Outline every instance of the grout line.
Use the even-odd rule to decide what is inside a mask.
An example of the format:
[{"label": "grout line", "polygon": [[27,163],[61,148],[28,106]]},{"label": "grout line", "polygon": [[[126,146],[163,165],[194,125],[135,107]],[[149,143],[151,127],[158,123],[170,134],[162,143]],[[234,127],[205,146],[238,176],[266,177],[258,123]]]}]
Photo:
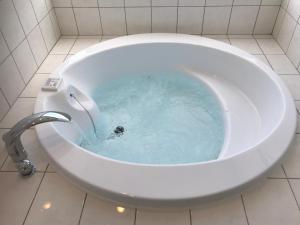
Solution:
[{"label": "grout line", "polygon": [[291,191],[295,201],[297,205],[299,212],[300,210],[300,205],[297,199],[293,189],[289,180],[286,172],[283,166],[282,165],[282,169],[285,175],[285,177],[288,179],[286,179]]},{"label": "grout line", "polygon": [[98,0],[97,1],[98,11],[100,23],[101,31],[101,37],[99,41],[100,42],[101,42],[102,36],[104,32],[103,30],[102,19],[100,11],[99,3]]},{"label": "grout line", "polygon": [[177,5],[176,18],[176,33],[178,33],[178,26],[179,18],[178,20],[179,10],[179,0],[177,0]]},{"label": "grout line", "polygon": [[259,14],[261,10],[262,5],[260,4],[262,4],[262,0],[260,2],[260,3],[258,11],[256,15],[255,23],[254,24],[252,31],[252,35],[256,34],[255,33],[255,29],[257,24]]},{"label": "grout line", "polygon": [[9,156],[8,153],[4,160],[0,166],[0,172],[2,172],[2,170],[1,170],[4,165],[5,164],[7,159],[8,159]]},{"label": "grout line", "polygon": [[[80,35],[78,26],[76,18],[74,9],[73,5],[73,1],[71,1],[72,10],[75,22],[77,31],[77,35]],[[98,2],[98,1],[97,0],[97,2]]]},{"label": "grout line", "polygon": [[128,35],[128,28],[127,19],[127,15],[125,7],[125,3],[123,0],[124,4],[124,8],[123,6],[124,13],[125,25],[126,35]]},{"label": "grout line", "polygon": [[231,5],[229,19],[227,27],[226,34],[228,34],[231,21],[232,13],[234,5],[232,4],[234,4],[234,0],[233,0]]},{"label": "grout line", "polygon": [[46,174],[47,169],[49,165],[50,164],[48,164],[42,176],[41,180],[39,184],[32,200],[28,209],[25,217],[23,221],[22,225],[24,225],[27,219],[31,209],[36,198],[38,192],[40,188]]},{"label": "grout line", "polygon": [[79,218],[78,225],[80,225],[83,213],[86,201],[87,197],[87,193],[85,193],[85,196],[83,202],[82,207]]},{"label": "grout line", "polygon": [[202,20],[201,27],[201,31],[200,35],[203,36],[204,28],[204,21],[205,17],[206,7],[205,8],[206,2],[208,0],[204,0],[205,2],[204,1],[203,11]]},{"label": "grout line", "polygon": [[192,211],[193,210],[189,209],[189,215],[190,225],[193,225],[192,218]]},{"label": "grout line", "polygon": [[136,225],[137,215],[137,208],[135,208],[135,212],[134,217],[133,225]]},{"label": "grout line", "polygon": [[243,207],[246,220],[247,224],[247,225],[251,224],[249,222],[248,216],[246,210],[245,204],[244,201],[243,194],[240,195]]}]

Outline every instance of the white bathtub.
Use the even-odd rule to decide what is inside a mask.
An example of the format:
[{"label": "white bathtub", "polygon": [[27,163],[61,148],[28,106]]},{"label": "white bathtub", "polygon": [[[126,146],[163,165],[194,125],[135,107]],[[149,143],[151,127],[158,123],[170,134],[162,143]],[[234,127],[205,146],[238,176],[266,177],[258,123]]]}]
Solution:
[{"label": "white bathtub", "polygon": [[151,72],[159,70],[182,70],[202,80],[214,91],[223,106],[226,131],[224,146],[217,160],[198,163],[170,165],[147,165],[125,162],[106,158],[88,151],[72,143],[79,136],[73,128],[62,123],[48,123],[36,127],[39,139],[51,161],[56,167],[57,171],[87,191],[104,198],[130,205],[150,207],[181,207],[224,196],[230,193],[241,190],[249,184],[261,177],[280,160],[286,151],[294,135],[296,126],[296,110],[290,93],[277,74],[259,60],[243,51],[223,43],[209,39],[194,36],[173,34],[144,34],[117,38],[95,45],[75,55],[62,65],[52,76],[63,78],[63,82],[57,92],[49,92],[41,91],[36,102],[35,112],[50,110],[55,110],[69,113],[82,129],[92,129],[88,116],[69,96],[70,90],[75,91],[78,97],[90,111],[92,115],[99,112],[90,96],[92,91],[104,81],[134,72],[147,71]]}]

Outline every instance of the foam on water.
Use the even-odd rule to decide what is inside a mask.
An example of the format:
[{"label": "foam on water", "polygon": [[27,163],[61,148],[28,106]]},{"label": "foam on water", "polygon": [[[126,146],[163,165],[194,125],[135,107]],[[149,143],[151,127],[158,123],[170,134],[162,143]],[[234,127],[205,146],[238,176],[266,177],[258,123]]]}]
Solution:
[{"label": "foam on water", "polygon": [[[100,86],[94,93],[92,97],[97,104],[101,113],[98,119],[96,117],[97,139],[92,130],[87,134],[88,138],[81,140],[81,146],[95,153],[114,159],[130,162],[146,164],[173,164],[201,162],[216,159],[221,151],[224,140],[224,125],[222,108],[214,93],[203,83],[199,80],[190,76],[178,72],[172,73],[126,75],[114,80],[108,81]],[[124,133],[119,135],[114,134],[115,128],[119,126],[125,127]]]}]

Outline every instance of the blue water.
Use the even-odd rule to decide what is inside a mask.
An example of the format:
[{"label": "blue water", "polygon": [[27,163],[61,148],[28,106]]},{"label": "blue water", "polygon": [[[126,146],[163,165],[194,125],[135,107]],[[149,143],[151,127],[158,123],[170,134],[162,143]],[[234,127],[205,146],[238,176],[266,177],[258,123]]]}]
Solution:
[{"label": "blue water", "polygon": [[[198,79],[177,72],[175,73],[145,74],[131,75],[109,81],[101,85],[93,94],[93,98],[99,108],[100,114],[98,118],[95,118],[97,131],[97,139],[92,130],[81,141],[80,145],[88,150],[103,156],[118,160],[137,163],[148,164],[175,164],[201,162],[216,159],[221,151],[224,140],[224,125],[222,113],[222,109],[217,99],[210,89]],[[124,133],[118,135],[113,132],[118,125],[124,127]]]}]

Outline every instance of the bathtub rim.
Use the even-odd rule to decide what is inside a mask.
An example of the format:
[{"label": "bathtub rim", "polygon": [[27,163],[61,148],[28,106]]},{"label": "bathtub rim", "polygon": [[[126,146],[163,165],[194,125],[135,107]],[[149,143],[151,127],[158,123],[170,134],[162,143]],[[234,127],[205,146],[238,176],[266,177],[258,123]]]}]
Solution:
[{"label": "bathtub rim", "polygon": [[[270,136],[265,138],[260,144],[245,152],[227,158],[210,161],[203,163],[177,165],[166,165],[166,168],[171,168],[170,174],[174,173],[176,169],[184,167],[189,167],[187,173],[196,175],[194,170],[202,169],[212,164],[226,163],[230,168],[230,164],[240,164],[236,161],[246,161],[241,165],[252,165],[259,162],[259,166],[253,171],[243,171],[243,176],[233,181],[223,185],[221,189],[208,190],[204,191],[200,189],[197,196],[195,190],[189,195],[184,193],[180,196],[173,195],[168,195],[168,190],[163,190],[165,194],[161,193],[160,196],[153,195],[153,190],[145,190],[137,195],[128,192],[125,194],[120,191],[123,188],[116,188],[116,183],[111,185],[111,188],[101,188],[92,181],[92,176],[85,180],[87,173],[83,170],[78,170],[75,165],[70,164],[68,158],[59,158],[60,154],[56,154],[58,149],[53,148],[45,138],[50,134],[54,135],[57,141],[61,141],[68,148],[59,149],[69,155],[75,152],[82,156],[87,155],[94,157],[93,153],[75,148],[56,132],[55,128],[50,124],[44,124],[36,127],[38,136],[47,154],[61,173],[80,186],[92,192],[97,193],[101,192],[104,197],[118,201],[127,202],[133,205],[150,206],[168,205],[175,203],[181,205],[201,200],[213,198],[213,196],[222,195],[226,193],[237,189],[247,184],[261,176],[280,159],[285,152],[294,135],[296,127],[296,112],[293,100],[288,90],[282,82],[272,70],[252,56],[238,49],[213,40],[201,37],[193,37],[189,35],[167,34],[144,34],[122,37],[107,41],[102,43],[102,50],[89,48],[72,57],[72,63],[88,54],[104,51],[105,48],[110,49],[113,47],[130,45],[130,43],[136,44],[136,41],[148,43],[155,43],[155,41],[170,43],[180,43],[204,45],[215,48],[231,53],[243,58],[254,64],[268,74],[280,89],[284,98],[285,108],[281,120],[270,134]],[[284,137],[286,146],[280,149],[275,145],[271,156],[269,150],[260,147],[265,145],[269,145],[273,146],[270,139],[274,139],[271,134],[285,130],[284,127],[288,124],[293,127],[289,132],[282,132],[274,136]],[[143,165],[118,161],[119,160],[108,160],[112,165],[117,164],[125,166],[124,168],[134,167],[136,169],[141,167],[148,168],[151,174],[151,168],[165,168],[161,165]],[[36,103],[35,112],[42,111],[43,107],[43,99],[50,93],[39,93]],[[171,183],[178,186],[178,180],[174,179]],[[96,156],[102,160],[107,161],[107,158]],[[206,41],[200,43],[199,44],[199,38]],[[57,72],[63,72],[63,66]],[[245,179],[245,174],[248,174],[248,179]],[[119,186],[121,182],[116,182]],[[188,187],[185,192],[189,192]],[[198,186],[201,187],[201,181]],[[56,76],[60,74],[56,72]],[[184,37],[184,42],[181,38]],[[221,175],[226,175],[226,172]]]}]

